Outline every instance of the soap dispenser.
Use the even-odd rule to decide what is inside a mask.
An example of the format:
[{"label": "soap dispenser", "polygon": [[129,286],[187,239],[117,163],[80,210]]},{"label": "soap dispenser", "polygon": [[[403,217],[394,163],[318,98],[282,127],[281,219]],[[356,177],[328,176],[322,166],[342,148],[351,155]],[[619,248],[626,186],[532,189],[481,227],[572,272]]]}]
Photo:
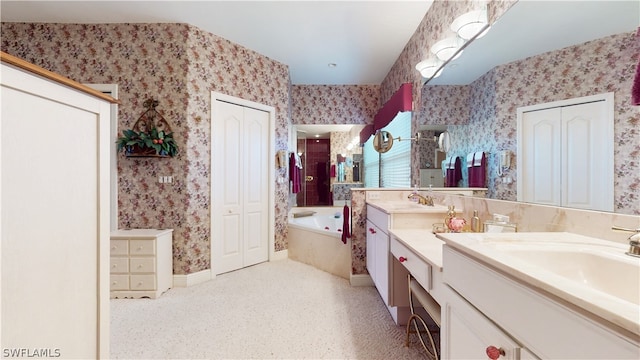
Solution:
[{"label": "soap dispenser", "polygon": [[450,223],[451,219],[455,218],[456,214],[454,205],[449,205],[448,208],[447,215],[444,222],[445,222],[445,225],[450,228]]}]

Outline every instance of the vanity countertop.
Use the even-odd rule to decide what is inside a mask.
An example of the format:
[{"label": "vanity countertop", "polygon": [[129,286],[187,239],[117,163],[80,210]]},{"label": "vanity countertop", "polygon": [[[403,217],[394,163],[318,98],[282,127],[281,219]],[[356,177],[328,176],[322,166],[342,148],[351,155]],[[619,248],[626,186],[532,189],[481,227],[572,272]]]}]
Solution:
[{"label": "vanity countertop", "polygon": [[[439,213],[446,214],[449,209],[445,206],[437,204],[433,206],[422,205],[408,200],[403,201],[391,200],[367,200],[367,204],[372,206],[388,214],[404,213],[402,214],[411,213],[415,213],[419,214],[424,213]],[[456,209],[457,213],[463,210]]]},{"label": "vanity countertop", "polygon": [[405,245],[424,261],[430,264],[436,270],[442,272],[443,268],[442,262],[443,254],[443,250],[442,252],[444,242],[436,237],[431,231],[423,229],[392,229],[394,228],[388,230],[397,240]]},{"label": "vanity countertop", "polygon": [[[640,294],[638,290],[638,277],[640,266],[640,258],[635,258],[624,254],[628,247],[623,244],[565,232],[520,233],[443,233],[437,234],[446,244],[516,279],[539,291],[546,292],[619,327],[631,333],[636,337],[640,335]],[[572,269],[573,263],[578,264],[583,269]]]}]

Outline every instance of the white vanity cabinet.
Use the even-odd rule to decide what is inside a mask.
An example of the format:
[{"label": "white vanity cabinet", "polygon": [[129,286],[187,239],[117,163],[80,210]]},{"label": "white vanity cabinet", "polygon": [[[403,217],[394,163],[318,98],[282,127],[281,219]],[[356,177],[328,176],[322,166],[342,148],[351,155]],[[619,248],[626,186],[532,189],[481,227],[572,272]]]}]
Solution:
[{"label": "white vanity cabinet", "polygon": [[390,215],[372,206],[367,206],[367,224],[366,233],[367,269],[373,281],[385,304],[389,310],[395,322],[400,325],[405,324],[410,315],[410,311],[408,307],[408,297],[407,272],[399,263],[392,258],[390,251],[390,240],[389,231]]},{"label": "white vanity cabinet", "polygon": [[637,342],[614,330],[611,324],[588,315],[557,299],[539,291],[446,244],[443,251],[444,281],[449,287],[445,293],[442,332],[442,358],[486,359],[485,347],[494,346],[505,350],[505,359],[529,359],[537,357],[541,359],[638,359],[640,349]]},{"label": "white vanity cabinet", "polygon": [[170,288],[173,282],[172,229],[159,230],[153,229],[134,229],[130,230],[118,230],[111,233],[111,261],[110,270],[111,298],[137,298],[148,297],[154,299]]}]

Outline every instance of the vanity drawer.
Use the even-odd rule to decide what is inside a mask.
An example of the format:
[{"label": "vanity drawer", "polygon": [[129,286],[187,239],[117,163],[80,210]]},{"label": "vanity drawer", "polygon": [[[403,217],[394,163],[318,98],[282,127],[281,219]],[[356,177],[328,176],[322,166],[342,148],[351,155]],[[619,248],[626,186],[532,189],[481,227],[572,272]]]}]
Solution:
[{"label": "vanity drawer", "polygon": [[129,275],[110,275],[110,290],[128,290],[129,288]]},{"label": "vanity drawer", "polygon": [[423,260],[417,255],[406,247],[406,246],[399,242],[395,236],[392,236],[390,243],[390,250],[393,255],[413,276],[423,288],[430,292],[433,289],[431,273],[432,269],[430,265]]},{"label": "vanity drawer", "polygon": [[381,230],[388,235],[389,221],[389,215],[386,213],[372,206],[368,205],[367,208],[367,219],[376,225]]},{"label": "vanity drawer", "polygon": [[155,273],[155,258],[151,257],[146,257],[144,258],[131,258],[130,263],[131,273]]},{"label": "vanity drawer", "polygon": [[129,250],[131,255],[155,255],[155,240],[130,240],[129,245],[130,243]]},{"label": "vanity drawer", "polygon": [[111,255],[128,255],[128,240],[110,240],[110,251]]},{"label": "vanity drawer", "polygon": [[111,257],[110,260],[110,273],[128,273],[129,271],[129,259],[126,257]]},{"label": "vanity drawer", "polygon": [[131,285],[130,286],[131,290],[155,290],[156,288],[155,279],[155,275],[131,275],[130,278]]}]

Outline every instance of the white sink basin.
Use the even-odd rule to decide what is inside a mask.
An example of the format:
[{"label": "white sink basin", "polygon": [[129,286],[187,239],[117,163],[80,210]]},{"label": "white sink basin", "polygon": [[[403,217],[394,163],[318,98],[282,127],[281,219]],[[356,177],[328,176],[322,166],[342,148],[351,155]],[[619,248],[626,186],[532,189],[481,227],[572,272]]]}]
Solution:
[{"label": "white sink basin", "polygon": [[599,246],[593,247],[585,246],[576,249],[577,245],[549,244],[545,246],[538,244],[512,244],[504,244],[494,243],[490,245],[499,251],[518,258],[523,261],[539,267],[554,274],[576,282],[588,287],[608,294],[640,306],[640,258],[636,258],[626,255],[618,249],[613,250]]}]

